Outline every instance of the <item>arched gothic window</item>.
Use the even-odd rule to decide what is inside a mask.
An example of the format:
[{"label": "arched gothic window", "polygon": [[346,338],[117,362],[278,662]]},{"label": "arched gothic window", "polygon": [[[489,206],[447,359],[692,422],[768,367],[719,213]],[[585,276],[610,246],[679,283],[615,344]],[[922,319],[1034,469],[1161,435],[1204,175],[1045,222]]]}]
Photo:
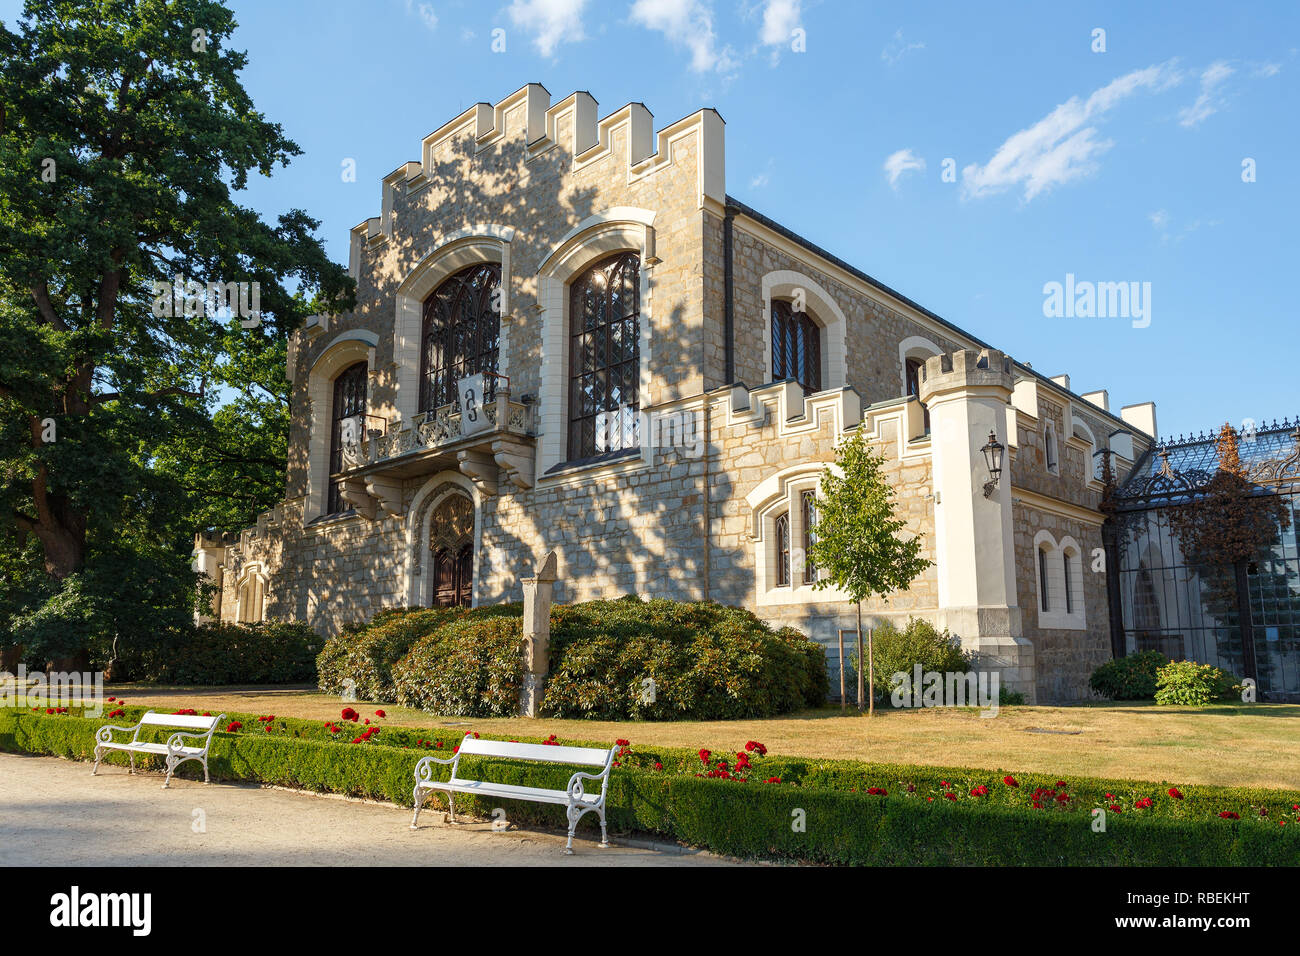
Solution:
[{"label": "arched gothic window", "polygon": [[790,534],[789,513],[785,512],[776,518],[774,523],[777,566],[776,583],[778,587],[791,585]]},{"label": "arched gothic window", "polygon": [[[331,420],[330,478],[327,500],[326,514],[336,514],[346,510],[348,506],[340,493],[341,481],[340,474],[343,470],[343,446],[345,437],[360,441],[364,433],[367,394],[367,363],[363,361],[354,364],[343,370],[334,381]],[[352,431],[350,437],[345,435],[345,429]]]},{"label": "arched gothic window", "polygon": [[772,339],[772,381],[796,380],[807,393],[820,391],[822,386],[820,327],[804,312],[794,312],[792,302],[774,299],[771,303]]},{"label": "arched gothic window", "polygon": [[[421,339],[420,412],[427,412],[458,401],[458,382],[463,377],[480,372],[496,372],[499,360],[500,324],[498,291],[501,280],[500,264],[481,263],[462,270],[445,279],[424,302]],[[484,397],[489,398],[496,379],[492,379]]]},{"label": "arched gothic window", "polygon": [[639,421],[640,261],[637,253],[620,253],[600,261],[572,283],[570,291],[570,377],[568,459],[573,460],[640,447]]}]

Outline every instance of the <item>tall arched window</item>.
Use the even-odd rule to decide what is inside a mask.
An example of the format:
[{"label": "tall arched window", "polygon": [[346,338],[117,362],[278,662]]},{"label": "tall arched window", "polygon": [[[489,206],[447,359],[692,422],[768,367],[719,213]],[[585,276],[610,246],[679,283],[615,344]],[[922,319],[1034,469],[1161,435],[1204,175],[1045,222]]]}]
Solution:
[{"label": "tall arched window", "polygon": [[480,372],[496,372],[499,359],[500,327],[497,293],[501,280],[500,264],[481,263],[462,270],[445,279],[424,302],[421,339],[420,412],[427,412],[458,401],[458,382],[462,377]]},{"label": "tall arched window", "polygon": [[363,434],[367,397],[367,363],[363,361],[348,366],[334,380],[331,421],[330,479],[327,500],[326,515],[340,513],[348,507],[340,492],[341,481],[340,474],[343,470],[343,442],[345,422],[352,421],[354,440],[360,440]]},{"label": "tall arched window", "polygon": [[776,583],[778,587],[789,586],[791,582],[790,539],[789,511],[777,517],[774,524],[777,567],[776,572]]},{"label": "tall arched window", "polygon": [[598,263],[572,283],[570,293],[570,378],[568,459],[573,460],[639,447],[639,311],[639,256],[635,253],[619,253]]},{"label": "tall arched window", "polygon": [[771,303],[772,331],[772,381],[795,379],[807,393],[820,391],[822,386],[820,327],[804,312],[794,312],[791,302],[774,299]]}]

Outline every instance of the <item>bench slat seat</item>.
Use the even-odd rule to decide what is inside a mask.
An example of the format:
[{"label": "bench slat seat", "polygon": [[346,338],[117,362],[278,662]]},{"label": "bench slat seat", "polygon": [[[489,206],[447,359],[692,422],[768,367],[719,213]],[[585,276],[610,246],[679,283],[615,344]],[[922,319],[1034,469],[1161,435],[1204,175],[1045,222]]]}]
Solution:
[{"label": "bench slat seat", "polygon": [[[618,746],[608,749],[545,745],[486,740],[465,736],[452,758],[423,757],[415,767],[414,812],[411,828],[416,830],[423,801],[430,791],[448,792],[450,821],[455,824],[454,799],[456,792],[480,797],[519,800],[565,806],[569,825],[566,854],[572,854],[572,842],[577,823],[586,812],[597,812],[602,832],[601,848],[609,846],[604,812],[610,770],[619,751]],[[463,778],[459,776],[461,758],[467,756],[599,768],[598,772],[577,771],[570,778],[566,789],[558,790]],[[449,780],[433,779],[433,764],[451,765]],[[587,792],[585,781],[600,781],[600,792]]]},{"label": "bench slat seat", "polygon": [[[96,731],[95,761],[91,775],[96,775],[105,752],[112,750],[128,752],[130,756],[129,774],[134,772],[135,756],[139,753],[164,756],[167,772],[163,788],[168,788],[176,766],[190,759],[203,763],[205,784],[209,782],[208,753],[213,734],[224,715],[163,714],[151,711],[144,714],[136,725],[129,727],[106,725]],[[186,728],[170,735],[166,743],[139,740],[141,730],[146,726],[172,729]],[[133,734],[129,740],[114,739],[114,731]],[[193,739],[199,745],[186,745],[184,738]]]}]

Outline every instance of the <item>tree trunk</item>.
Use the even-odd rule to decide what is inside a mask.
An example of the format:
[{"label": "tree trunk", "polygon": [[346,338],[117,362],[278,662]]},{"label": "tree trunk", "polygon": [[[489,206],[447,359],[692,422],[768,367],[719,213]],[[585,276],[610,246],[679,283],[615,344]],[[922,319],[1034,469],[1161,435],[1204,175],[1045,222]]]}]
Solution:
[{"label": "tree trunk", "polygon": [[868,709],[869,716],[874,716],[874,651],[873,642],[874,628],[868,629],[867,640],[868,680],[868,686],[870,690]]},{"label": "tree trunk", "polygon": [[844,665],[845,661],[844,654],[844,646],[843,629],[838,629],[839,674],[840,695],[842,713],[847,710],[846,684]]},{"label": "tree trunk", "polygon": [[[864,677],[862,665],[865,659],[862,626],[861,602],[857,602],[857,647],[859,664],[857,670],[857,705],[859,712],[863,710],[864,690]],[[868,659],[868,668],[871,663]]]}]

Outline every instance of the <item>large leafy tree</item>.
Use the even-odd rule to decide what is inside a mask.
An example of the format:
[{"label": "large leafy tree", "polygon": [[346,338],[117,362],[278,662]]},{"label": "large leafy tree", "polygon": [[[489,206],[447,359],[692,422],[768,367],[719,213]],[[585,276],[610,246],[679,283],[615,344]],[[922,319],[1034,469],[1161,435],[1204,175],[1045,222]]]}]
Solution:
[{"label": "large leafy tree", "polygon": [[[845,592],[856,605],[858,621],[858,661],[868,661],[869,672],[874,666],[870,639],[863,655],[862,602],[872,596],[886,597],[895,591],[908,590],[912,581],[932,563],[920,556],[921,536],[901,536],[906,523],[895,515],[892,489],[882,470],[883,457],[870,450],[858,430],[837,445],[836,469],[824,469],[816,501],[817,520],[808,556],[820,572],[813,588],[823,589],[833,585]],[[858,705],[861,709],[866,686],[874,685],[874,673],[864,676],[859,665],[858,684]],[[874,714],[874,693],[868,706]]]},{"label": "large leafy tree", "polygon": [[[236,25],[230,11],[213,0],[28,0],[16,30],[0,25],[0,341],[0,520],[0,560],[11,563],[39,553],[47,602],[72,578],[79,593],[110,580],[123,563],[151,567],[138,579],[142,595],[179,571],[189,519],[197,515],[234,523],[275,498],[284,429],[283,359],[286,335],[311,311],[351,308],[351,284],[344,270],[328,260],[315,234],[318,223],[297,209],[268,222],[236,199],[251,174],[269,175],[300,150],[255,108],[238,80],[246,56],[226,46]],[[197,307],[169,308],[157,299],[155,283],[258,283],[261,316],[253,317]],[[218,486],[237,495],[222,508],[195,508],[195,496]],[[235,396],[216,414],[214,385]]]}]

